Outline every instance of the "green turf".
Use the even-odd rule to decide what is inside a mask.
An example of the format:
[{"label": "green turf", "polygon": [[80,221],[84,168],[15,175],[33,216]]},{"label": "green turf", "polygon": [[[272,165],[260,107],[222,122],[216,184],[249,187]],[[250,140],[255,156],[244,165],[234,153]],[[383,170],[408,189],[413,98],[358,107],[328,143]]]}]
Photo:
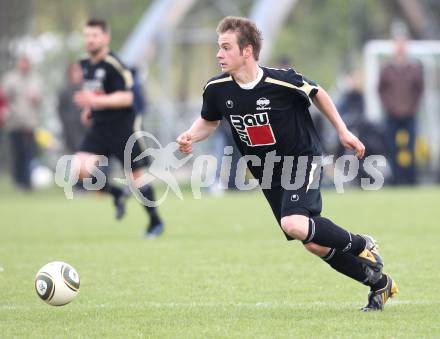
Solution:
[{"label": "green turf", "polygon": [[[352,231],[373,234],[380,242],[386,269],[399,283],[401,292],[396,299],[391,300],[383,312],[364,314],[357,310],[366,303],[367,288],[337,274],[317,258],[307,253],[298,242],[290,243],[285,241],[260,193],[231,194],[221,198],[208,197],[196,201],[187,194],[183,202],[171,195],[160,209],[167,222],[166,234],[155,242],[141,239],[144,223],[144,213],[134,200],[130,201],[126,218],[121,222],[114,222],[111,201],[104,196],[88,195],[69,202],[58,192],[25,194],[13,193],[0,195],[0,337],[72,337],[231,338],[323,337],[328,338],[419,338],[440,336],[440,309],[438,249],[440,234],[440,190],[434,188],[386,190],[379,192],[352,191],[342,195],[324,191],[324,214]],[[57,308],[46,305],[36,295],[33,284],[34,275],[41,266],[53,260],[67,261],[77,269],[81,277],[80,295],[69,305]]]}]

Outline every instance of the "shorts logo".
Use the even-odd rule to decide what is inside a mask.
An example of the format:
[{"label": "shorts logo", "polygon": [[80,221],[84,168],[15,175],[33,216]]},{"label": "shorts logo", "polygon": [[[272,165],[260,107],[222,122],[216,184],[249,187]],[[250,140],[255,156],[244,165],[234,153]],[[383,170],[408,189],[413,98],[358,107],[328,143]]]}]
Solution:
[{"label": "shorts logo", "polygon": [[292,195],[290,200],[293,202],[295,202],[299,201],[299,196],[298,194],[294,194]]},{"label": "shorts logo", "polygon": [[269,123],[269,118],[267,112],[252,114],[248,114],[243,116],[239,115],[230,115],[231,122],[238,134],[241,141],[245,142],[249,146],[261,146],[272,145],[276,143],[276,142],[271,125]]},{"label": "shorts logo", "polygon": [[234,104],[232,100],[227,100],[226,103],[227,108],[232,109],[234,106]]},{"label": "shorts logo", "polygon": [[262,97],[263,98],[259,98],[256,102],[257,107],[257,111],[266,110],[270,110],[271,108],[269,107],[270,103],[270,100],[266,98]]}]

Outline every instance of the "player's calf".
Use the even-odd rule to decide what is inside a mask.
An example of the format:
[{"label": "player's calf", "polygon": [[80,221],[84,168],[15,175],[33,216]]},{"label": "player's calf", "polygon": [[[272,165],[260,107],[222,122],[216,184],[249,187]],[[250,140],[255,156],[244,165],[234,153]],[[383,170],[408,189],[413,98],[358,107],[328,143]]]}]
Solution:
[{"label": "player's calf", "polygon": [[330,248],[321,246],[314,243],[306,243],[308,244],[304,244],[304,247],[310,252],[320,257],[321,258],[325,257],[329,252],[330,250]]}]

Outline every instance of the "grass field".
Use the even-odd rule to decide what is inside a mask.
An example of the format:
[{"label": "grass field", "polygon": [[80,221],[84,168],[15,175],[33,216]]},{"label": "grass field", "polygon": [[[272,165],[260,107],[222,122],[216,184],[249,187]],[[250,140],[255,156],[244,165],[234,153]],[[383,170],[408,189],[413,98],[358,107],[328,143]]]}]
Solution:
[{"label": "grass field", "polygon": [[[400,294],[388,303],[384,312],[364,314],[357,310],[366,303],[367,288],[335,273],[325,264],[302,249],[300,242],[287,243],[277,227],[266,203],[258,192],[226,195],[222,198],[207,197],[196,201],[188,194],[183,201],[171,196],[160,208],[166,219],[167,229],[163,237],[154,241],[143,240],[144,212],[133,199],[129,201],[127,217],[121,222],[114,221],[111,200],[103,196],[89,195],[70,201],[57,191],[27,195],[16,193],[0,195],[0,337],[70,337],[99,338],[103,337],[200,338],[336,338],[440,338],[440,306],[438,249],[440,237],[440,188],[385,190],[378,192],[352,191],[342,195],[324,191],[324,214],[353,231],[373,234],[379,241],[387,270],[399,284]],[[69,305],[57,308],[46,305],[37,296],[34,289],[34,275],[41,266],[53,260],[66,261],[75,267],[81,275],[81,290],[77,298]]]}]

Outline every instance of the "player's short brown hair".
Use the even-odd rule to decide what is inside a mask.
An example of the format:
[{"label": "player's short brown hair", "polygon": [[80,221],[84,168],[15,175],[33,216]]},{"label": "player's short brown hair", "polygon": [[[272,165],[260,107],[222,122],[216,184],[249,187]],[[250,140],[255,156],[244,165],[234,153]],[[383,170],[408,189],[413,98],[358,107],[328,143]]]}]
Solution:
[{"label": "player's short brown hair", "polygon": [[256,61],[258,61],[262,45],[262,36],[261,32],[257,27],[255,23],[247,18],[241,17],[228,16],[221,20],[216,29],[217,34],[222,34],[231,31],[235,32],[237,36],[237,41],[241,52],[246,46],[251,45],[253,49],[253,55]]},{"label": "player's short brown hair", "polygon": [[86,22],[86,26],[89,27],[99,27],[105,33],[109,34],[110,32],[110,27],[106,20],[102,19],[95,18],[91,18]]}]

